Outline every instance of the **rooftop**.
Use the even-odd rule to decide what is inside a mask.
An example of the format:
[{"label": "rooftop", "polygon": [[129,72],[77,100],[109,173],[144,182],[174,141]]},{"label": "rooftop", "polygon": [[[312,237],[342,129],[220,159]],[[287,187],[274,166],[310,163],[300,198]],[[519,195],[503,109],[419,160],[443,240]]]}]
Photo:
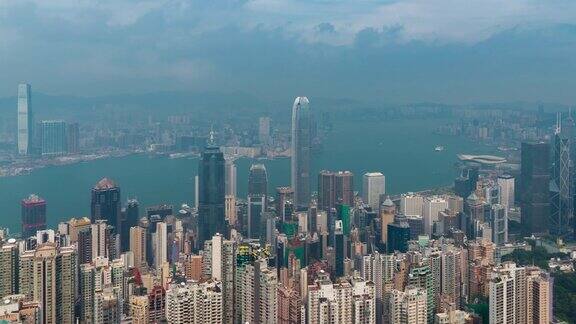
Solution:
[{"label": "rooftop", "polygon": [[101,179],[95,186],[94,189],[101,190],[112,189],[117,187],[115,183],[111,179],[104,177],[106,178]]}]

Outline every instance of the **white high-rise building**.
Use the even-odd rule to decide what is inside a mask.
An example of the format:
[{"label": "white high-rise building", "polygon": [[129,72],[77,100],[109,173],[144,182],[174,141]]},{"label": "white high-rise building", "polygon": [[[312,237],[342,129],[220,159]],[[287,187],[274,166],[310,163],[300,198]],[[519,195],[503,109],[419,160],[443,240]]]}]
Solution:
[{"label": "white high-rise building", "polygon": [[352,299],[352,303],[353,323],[366,324],[376,324],[376,289],[374,282],[370,281],[366,281],[361,278],[353,278],[352,281],[353,290]]},{"label": "white high-rise building", "polygon": [[327,274],[322,273],[314,283],[308,287],[307,306],[307,324],[333,323],[337,324],[354,323],[353,319],[353,286],[347,281],[341,281],[335,284],[331,282]]},{"label": "white high-rise building", "polygon": [[108,244],[107,227],[108,225],[105,220],[96,220],[95,223],[91,224],[91,236],[92,258],[103,257],[108,257],[108,248],[109,248]]},{"label": "white high-rise building", "polygon": [[426,197],[423,203],[422,217],[423,215],[425,234],[432,235],[433,224],[438,221],[440,212],[448,209],[448,202],[444,198],[436,196]]},{"label": "white high-rise building", "polygon": [[517,267],[515,263],[511,262],[504,262],[502,265],[495,268],[490,272],[489,291],[489,321],[491,324],[504,323],[526,323],[527,313],[527,287],[526,268],[522,267]]},{"label": "white high-rise building", "polygon": [[156,225],[156,233],[153,234],[154,244],[154,256],[155,266],[157,270],[162,268],[163,264],[168,261],[167,252],[168,254],[167,239],[168,234],[167,231],[167,224],[164,222],[157,222]]},{"label": "white high-rise building", "polygon": [[414,286],[408,286],[404,291],[392,290],[389,302],[389,308],[390,314],[389,323],[404,324],[424,324],[428,323],[427,298],[427,290]]},{"label": "white high-rise building", "polygon": [[385,177],[382,173],[378,172],[372,172],[363,174],[363,197],[364,203],[368,204],[374,211],[379,211],[380,197],[385,194]]},{"label": "white high-rise building", "polygon": [[225,240],[221,234],[215,234],[211,240],[205,241],[204,246],[202,262],[203,274],[208,277],[220,282],[220,286],[222,290],[223,307],[224,311],[223,319],[223,323],[232,323],[233,319],[234,280],[234,272],[235,246],[233,241]]},{"label": "white high-rise building", "polygon": [[23,83],[18,85],[18,138],[18,150],[19,154],[24,155],[30,154],[32,138],[33,120],[33,116],[31,102],[31,88],[29,84]]},{"label": "white high-rise building", "polygon": [[250,264],[245,265],[245,267],[238,269],[238,273],[239,289],[235,292],[240,295],[237,296],[240,303],[240,318],[242,323],[268,323],[273,324],[277,323],[278,319],[277,313],[278,309],[278,281],[275,269],[268,268],[265,259],[260,259]]},{"label": "white high-rise building", "polygon": [[424,200],[424,198],[418,194],[408,193],[401,195],[400,208],[400,214],[407,216],[422,216]]},{"label": "white high-rise building", "polygon": [[507,175],[499,176],[497,182],[500,188],[500,204],[505,206],[507,209],[514,207],[515,201],[515,186],[514,177]]},{"label": "white high-rise building", "polygon": [[395,263],[395,259],[393,254],[381,254],[376,252],[372,254],[363,256],[361,260],[361,265],[360,274],[365,280],[374,282],[376,303],[376,316],[382,317],[383,309],[384,286],[392,282],[394,273]]},{"label": "white high-rise building", "polygon": [[211,280],[209,281],[200,283],[193,281],[177,284],[171,284],[166,292],[166,318],[168,323],[215,324],[223,323],[223,306],[222,291],[219,282]]}]

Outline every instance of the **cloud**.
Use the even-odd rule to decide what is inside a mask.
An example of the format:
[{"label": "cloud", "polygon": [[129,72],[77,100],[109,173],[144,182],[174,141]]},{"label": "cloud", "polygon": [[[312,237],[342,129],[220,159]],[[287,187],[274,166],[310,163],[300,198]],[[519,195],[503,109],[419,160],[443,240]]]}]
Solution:
[{"label": "cloud", "polygon": [[272,0],[34,0],[0,1],[0,95],[13,95],[15,84],[21,80],[29,80],[36,89],[56,93],[98,94],[166,90],[240,90],[266,96],[310,92],[325,96],[373,97],[394,101],[441,100],[445,101],[556,98],[569,102],[574,84],[571,78],[576,69],[572,53],[576,50],[575,36],[576,2],[569,0]]}]

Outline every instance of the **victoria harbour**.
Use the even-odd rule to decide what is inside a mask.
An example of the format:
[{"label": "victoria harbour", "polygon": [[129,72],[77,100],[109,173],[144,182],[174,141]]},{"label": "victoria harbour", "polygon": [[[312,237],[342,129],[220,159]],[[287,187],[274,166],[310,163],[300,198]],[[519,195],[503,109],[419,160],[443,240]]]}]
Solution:
[{"label": "victoria harbour", "polygon": [[[194,201],[194,177],[197,173],[197,158],[171,159],[167,157],[140,154],[122,157],[97,160],[62,166],[52,166],[36,170],[27,175],[0,178],[0,204],[3,208],[2,223],[14,232],[19,232],[20,212],[20,201],[31,193],[37,193],[47,200],[47,220],[50,227],[74,217],[87,216],[90,212],[90,189],[103,177],[109,177],[122,187],[122,199],[135,198],[144,206],[167,203],[179,207],[183,202],[192,205]],[[455,173],[456,153],[477,153],[484,148],[476,146],[470,150],[471,142],[463,138],[432,134],[436,126],[444,120],[410,120],[362,123],[358,122],[336,124],[323,143],[323,148],[314,158],[312,174],[317,174],[320,169],[349,170],[358,176],[370,170],[381,170],[385,173],[387,193],[422,190],[434,187],[449,185]],[[290,159],[260,160],[241,158],[236,161],[238,173],[237,188],[239,197],[246,197],[248,171],[252,163],[264,163],[268,171],[270,192],[274,187],[290,185]],[[443,145],[446,149],[440,153],[433,150],[438,145]],[[355,183],[355,189],[360,191],[361,183],[360,178]],[[316,178],[312,176],[312,189],[316,187]]]}]

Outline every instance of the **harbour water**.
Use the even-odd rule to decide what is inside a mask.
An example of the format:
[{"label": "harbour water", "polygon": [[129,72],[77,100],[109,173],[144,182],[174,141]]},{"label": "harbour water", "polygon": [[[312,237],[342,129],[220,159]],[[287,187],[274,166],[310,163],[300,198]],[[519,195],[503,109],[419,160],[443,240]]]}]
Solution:
[{"label": "harbour water", "polygon": [[[55,227],[59,222],[75,217],[90,215],[90,190],[101,177],[111,177],[121,188],[122,199],[137,198],[142,207],[163,203],[179,206],[183,203],[194,204],[194,177],[197,172],[197,158],[170,159],[166,157],[152,157],[145,155],[132,155],[126,157],[103,159],[62,166],[48,167],[36,170],[28,175],[0,178],[0,227],[9,227],[12,232],[19,232],[20,216],[20,201],[31,193],[36,193],[47,200],[47,215],[49,227]],[[387,193],[396,193],[421,190],[451,184],[455,173],[454,165],[457,153],[485,153],[489,150],[462,138],[433,134],[433,129],[445,120],[409,120],[382,122],[363,122],[337,123],[324,141],[322,151],[313,158],[313,192],[316,187],[316,174],[320,169],[339,170],[351,170],[354,174],[355,190],[361,190],[362,174],[369,171],[379,171],[385,173]],[[269,188],[271,193],[276,186],[289,185],[290,173],[290,159],[262,160],[238,159],[237,164],[239,198],[246,195],[248,171],[251,163],[265,163],[269,176]],[[434,149],[441,144],[445,149],[439,152]]]}]

